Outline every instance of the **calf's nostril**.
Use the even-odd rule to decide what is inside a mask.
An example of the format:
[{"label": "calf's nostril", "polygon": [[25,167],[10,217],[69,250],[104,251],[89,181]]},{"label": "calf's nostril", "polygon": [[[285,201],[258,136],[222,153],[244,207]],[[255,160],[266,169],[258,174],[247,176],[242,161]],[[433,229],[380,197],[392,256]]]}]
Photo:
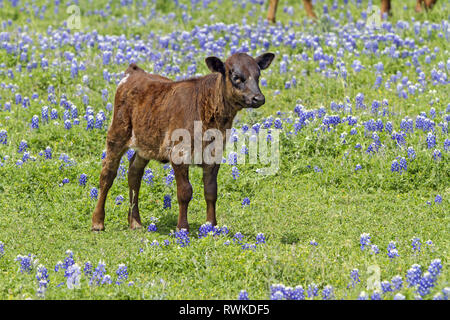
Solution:
[{"label": "calf's nostril", "polygon": [[256,104],[259,104],[264,103],[265,99],[264,95],[257,95],[253,97],[252,102]]}]

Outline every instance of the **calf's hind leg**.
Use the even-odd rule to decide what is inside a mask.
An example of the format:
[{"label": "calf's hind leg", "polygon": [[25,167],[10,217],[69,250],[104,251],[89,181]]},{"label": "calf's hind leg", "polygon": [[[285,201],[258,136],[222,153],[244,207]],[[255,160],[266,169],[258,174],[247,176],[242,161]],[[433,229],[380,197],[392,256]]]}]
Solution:
[{"label": "calf's hind leg", "polygon": [[145,168],[149,161],[149,160],[140,157],[136,152],[131,159],[128,174],[129,193],[130,205],[128,216],[128,220],[130,229],[134,229],[141,228],[142,226],[140,218],[138,204],[140,187]]},{"label": "calf's hind leg", "polygon": [[210,222],[214,227],[217,223],[216,216],[217,187],[217,177],[220,166],[221,165],[216,164],[212,165],[205,165],[203,168],[204,197],[207,205],[207,222]]},{"label": "calf's hind leg", "polygon": [[193,192],[192,187],[189,181],[189,169],[188,165],[177,165],[172,163],[173,170],[174,170],[177,187],[177,196],[179,207],[179,214],[177,226],[177,230],[185,229],[189,232],[189,226],[187,218],[187,211],[189,203],[192,197]]}]

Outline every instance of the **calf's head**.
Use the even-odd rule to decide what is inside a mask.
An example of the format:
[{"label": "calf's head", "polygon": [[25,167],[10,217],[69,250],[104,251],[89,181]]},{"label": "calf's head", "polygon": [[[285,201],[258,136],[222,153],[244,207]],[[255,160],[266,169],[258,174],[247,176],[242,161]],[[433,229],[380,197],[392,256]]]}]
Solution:
[{"label": "calf's head", "polygon": [[225,82],[226,98],[230,100],[242,108],[257,108],[261,106],[265,103],[265,98],[259,87],[260,70],[263,70],[269,67],[275,56],[273,53],[265,53],[255,58],[253,58],[245,53],[235,53],[224,62],[216,57],[209,57],[204,60],[211,71],[221,73],[224,78]]}]

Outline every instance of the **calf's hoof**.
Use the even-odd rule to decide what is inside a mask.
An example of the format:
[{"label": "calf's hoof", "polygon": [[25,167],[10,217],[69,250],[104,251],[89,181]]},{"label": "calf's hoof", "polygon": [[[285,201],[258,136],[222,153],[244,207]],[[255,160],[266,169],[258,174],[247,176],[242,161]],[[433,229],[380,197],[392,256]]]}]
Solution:
[{"label": "calf's hoof", "polygon": [[135,220],[134,220],[130,222],[129,227],[132,230],[140,229],[142,228],[142,224],[139,222]]},{"label": "calf's hoof", "polygon": [[97,223],[93,223],[91,229],[91,231],[103,231],[105,230],[104,225],[104,224]]},{"label": "calf's hoof", "polygon": [[176,231],[178,232],[182,230],[184,230],[188,232],[189,234],[189,225],[182,225],[178,226],[177,224]]}]

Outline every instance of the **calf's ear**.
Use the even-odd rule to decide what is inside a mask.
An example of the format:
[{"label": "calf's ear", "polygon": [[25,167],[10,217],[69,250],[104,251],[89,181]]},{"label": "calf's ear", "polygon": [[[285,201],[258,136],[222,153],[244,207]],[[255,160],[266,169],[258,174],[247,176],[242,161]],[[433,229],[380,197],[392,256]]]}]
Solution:
[{"label": "calf's ear", "polygon": [[275,56],[273,53],[265,53],[255,58],[255,59],[261,70],[267,69],[269,67]]},{"label": "calf's ear", "polygon": [[211,72],[218,72],[224,74],[225,74],[225,66],[223,62],[218,58],[214,56],[209,56],[211,57],[207,57],[205,60],[207,66]]}]

